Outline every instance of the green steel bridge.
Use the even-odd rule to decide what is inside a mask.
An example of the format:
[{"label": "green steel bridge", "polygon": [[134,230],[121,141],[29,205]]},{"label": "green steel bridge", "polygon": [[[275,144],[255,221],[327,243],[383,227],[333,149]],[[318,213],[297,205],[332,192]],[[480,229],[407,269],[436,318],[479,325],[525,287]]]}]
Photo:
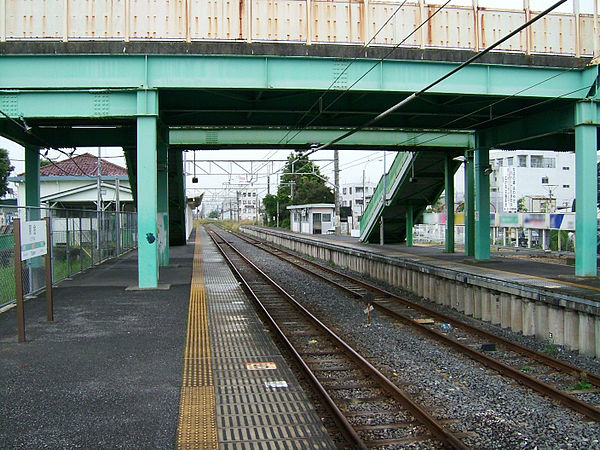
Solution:
[{"label": "green steel bridge", "polygon": [[[535,15],[526,0],[522,11],[491,11],[477,7],[452,7],[434,14],[439,7],[415,0],[400,11],[401,2],[389,0],[329,1],[306,0],[205,2],[179,1],[156,7],[156,2],[43,0],[44,8],[30,10],[27,2],[0,0],[0,135],[25,146],[27,205],[39,206],[39,149],[48,147],[123,146],[138,208],[139,288],[157,287],[160,267],[169,264],[169,246],[185,243],[184,218],[185,193],[182,150],[229,148],[305,148],[330,142],[443,76],[490,43]],[[576,247],[576,275],[596,277],[596,152],[598,145],[598,12],[571,11],[551,14],[503,45],[375,123],[330,146],[336,149],[396,150],[398,156],[377,189],[361,221],[361,239],[372,242],[410,241],[412,222],[444,191],[453,193],[452,178],[462,159],[465,165],[466,213],[466,254],[481,260],[489,259],[489,148],[576,151],[577,242]],[[454,251],[453,224],[450,220],[446,251]]]}]

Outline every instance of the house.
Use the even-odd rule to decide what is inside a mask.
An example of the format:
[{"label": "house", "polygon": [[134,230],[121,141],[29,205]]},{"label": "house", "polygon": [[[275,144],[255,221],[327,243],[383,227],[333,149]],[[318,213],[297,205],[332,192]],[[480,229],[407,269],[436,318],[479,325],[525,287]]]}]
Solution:
[{"label": "house", "polygon": [[305,204],[303,205],[292,205],[287,207],[290,212],[290,223],[291,231],[307,234],[325,234],[329,232],[333,232],[334,226],[334,220],[333,222],[335,208],[335,204]]},{"label": "house", "polygon": [[[88,152],[65,160],[51,163],[40,168],[40,201],[42,205],[67,209],[77,209],[96,210],[99,201],[102,210],[111,211],[118,209],[122,211],[134,211],[135,207],[126,169],[104,159],[99,159]],[[20,207],[25,205],[25,192],[24,173],[16,177],[9,177],[8,180],[17,183],[17,203]]]}]

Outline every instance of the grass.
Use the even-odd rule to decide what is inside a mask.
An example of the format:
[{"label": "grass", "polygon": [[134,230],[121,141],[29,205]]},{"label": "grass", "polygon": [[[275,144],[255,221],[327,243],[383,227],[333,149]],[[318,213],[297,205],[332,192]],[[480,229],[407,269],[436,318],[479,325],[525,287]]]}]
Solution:
[{"label": "grass", "polygon": [[530,366],[526,365],[522,367],[521,366],[521,371],[526,373],[530,373],[534,371],[534,368]]},{"label": "grass", "polygon": [[546,344],[542,350],[542,354],[543,353],[549,356],[556,356],[558,352],[558,348],[554,342],[553,338],[548,338]]},{"label": "grass", "polygon": [[587,374],[584,370],[580,375],[580,379],[579,381],[568,388],[569,391],[582,391],[589,390],[593,388],[593,386],[589,381],[587,375]]}]

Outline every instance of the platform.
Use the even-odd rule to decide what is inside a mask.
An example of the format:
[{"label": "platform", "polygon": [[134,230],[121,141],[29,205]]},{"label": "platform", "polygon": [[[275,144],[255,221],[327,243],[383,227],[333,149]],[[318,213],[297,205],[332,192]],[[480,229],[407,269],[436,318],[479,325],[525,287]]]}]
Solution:
[{"label": "platform", "polygon": [[[277,229],[277,232],[286,233],[302,238],[362,251],[395,259],[428,265],[482,277],[502,283],[516,283],[538,289],[594,301],[600,303],[600,278],[584,278],[575,276],[574,266],[538,261],[544,256],[538,251],[529,251],[520,248],[519,258],[509,256],[517,253],[508,251],[501,253],[493,252],[489,261],[479,261],[467,256],[460,249],[453,253],[446,253],[443,246],[435,245],[415,245],[410,247],[403,244],[387,244],[383,245],[362,243],[358,238],[347,236],[323,235],[309,235],[293,233],[288,230]],[[531,260],[526,258],[529,253]]]},{"label": "platform", "polygon": [[[137,255],[134,251],[120,259],[108,262],[62,283],[55,288],[55,323],[46,323],[44,297],[25,302],[27,343],[17,344],[15,309],[0,314],[0,373],[3,379],[0,394],[0,448],[219,448],[223,449],[334,448],[319,418],[220,255],[202,232],[200,260],[194,261],[194,242],[171,249],[170,266],[161,269],[161,283],[170,284],[170,290],[126,291],[137,279]],[[209,350],[200,346],[189,352],[189,330],[195,327],[187,317],[196,298],[190,294],[202,285],[205,290],[206,316],[198,323],[199,335],[206,333]],[[178,441],[182,427],[180,400],[196,407],[192,422],[215,426],[212,431],[198,428],[188,430],[192,440]],[[212,393],[214,403],[207,409],[197,408],[199,396],[186,397],[186,382],[200,379],[212,385],[202,391]],[[209,365],[210,373],[195,372],[191,378],[186,370],[194,367],[193,359]],[[193,262],[202,267],[201,285],[197,285]],[[208,351],[210,359],[196,358],[193,351]],[[204,440],[213,431],[217,441]]]}]

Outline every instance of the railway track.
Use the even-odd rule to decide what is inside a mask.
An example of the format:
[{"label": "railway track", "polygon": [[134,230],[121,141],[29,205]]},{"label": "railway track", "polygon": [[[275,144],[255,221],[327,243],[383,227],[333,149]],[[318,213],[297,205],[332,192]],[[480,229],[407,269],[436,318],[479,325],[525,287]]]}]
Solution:
[{"label": "railway track", "polygon": [[392,382],[302,306],[223,237],[210,229],[208,234],[221,252],[236,275],[241,281],[281,339],[285,343],[317,390],[330,410],[349,448],[392,448],[399,445],[415,444],[419,448],[449,448],[462,449],[469,448],[461,441],[470,434],[450,431],[453,421],[439,421],[413,401]]},{"label": "railway track", "polygon": [[[411,327],[469,357],[504,376],[509,377],[541,394],[551,398],[595,421],[600,423],[600,410],[597,406],[600,402],[600,377],[543,353],[538,352],[425,306],[397,295],[384,289],[286,251],[239,233],[235,233],[236,236],[289,263],[302,270],[331,284],[364,302],[398,322]],[[578,386],[586,386],[586,382],[593,387],[589,389],[573,389]]]}]

